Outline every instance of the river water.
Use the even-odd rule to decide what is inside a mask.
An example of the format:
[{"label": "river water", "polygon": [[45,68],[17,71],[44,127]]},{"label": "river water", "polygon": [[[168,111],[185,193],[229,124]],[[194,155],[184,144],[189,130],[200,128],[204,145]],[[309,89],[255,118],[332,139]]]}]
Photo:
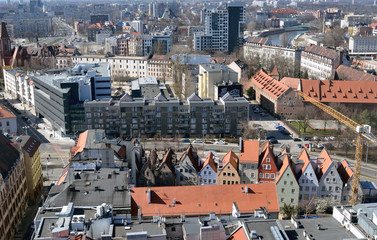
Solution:
[{"label": "river water", "polygon": [[294,31],[286,32],[278,34],[275,34],[268,36],[272,45],[285,46],[289,46],[293,45],[291,43],[294,38],[299,34],[301,34],[306,32],[308,31]]}]

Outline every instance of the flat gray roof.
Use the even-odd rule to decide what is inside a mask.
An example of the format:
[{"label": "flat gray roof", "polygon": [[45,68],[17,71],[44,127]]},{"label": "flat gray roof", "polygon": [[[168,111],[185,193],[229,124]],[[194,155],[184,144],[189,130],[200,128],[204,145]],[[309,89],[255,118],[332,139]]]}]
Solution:
[{"label": "flat gray roof", "polygon": [[[102,168],[97,171],[85,171],[81,173],[70,168],[68,174],[65,178],[64,182],[57,186],[52,187],[51,192],[54,192],[55,187],[63,189],[60,191],[56,191],[59,193],[52,195],[51,193],[46,202],[46,206],[51,207],[58,207],[66,205],[70,202],[73,202],[75,206],[97,206],[103,203],[111,204],[115,208],[130,208],[131,206],[130,194],[128,188],[128,171],[121,171],[115,168]],[[80,179],[75,179],[75,175],[79,174]]]},{"label": "flat gray roof", "polygon": [[[305,240],[303,233],[304,229],[308,233],[312,235],[316,239],[320,239],[341,240],[351,238],[356,238],[353,234],[346,230],[332,217],[321,217],[313,219],[298,219],[302,224],[304,228],[296,229],[293,225],[290,220],[282,220],[281,223],[286,232],[290,239]],[[317,227],[319,223],[325,230],[318,230]]]}]

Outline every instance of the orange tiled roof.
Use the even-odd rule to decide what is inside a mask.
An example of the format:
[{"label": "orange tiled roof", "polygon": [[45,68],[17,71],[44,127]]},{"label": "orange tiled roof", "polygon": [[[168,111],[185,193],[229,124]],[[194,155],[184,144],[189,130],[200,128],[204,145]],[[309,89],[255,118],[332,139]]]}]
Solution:
[{"label": "orange tiled roof", "polygon": [[342,65],[340,65],[336,70],[337,79],[341,80],[358,81],[376,81],[377,77],[377,76],[357,70],[353,68]]},{"label": "orange tiled roof", "polygon": [[10,111],[6,108],[1,105],[0,106],[0,119],[16,118],[16,116]]},{"label": "orange tiled roof", "polygon": [[207,154],[206,159],[206,160],[203,165],[201,170],[206,169],[204,168],[208,165],[216,172],[217,172],[217,168],[214,161],[214,154],[211,152]]},{"label": "orange tiled roof", "polygon": [[[274,183],[261,183],[257,184],[211,185],[186,186],[154,187],[150,188],[151,192],[151,203],[148,203],[147,187],[141,187],[131,188],[132,207],[132,215],[137,215],[138,209],[138,205],[141,209],[143,216],[179,216],[183,214],[190,216],[206,215],[212,212],[219,214],[231,214],[233,202],[237,204],[240,213],[252,213],[261,207],[266,207],[269,212],[278,212],[279,208],[277,200],[276,187]],[[244,190],[247,185],[248,189],[248,195]],[[174,206],[174,199],[177,201]]]},{"label": "orange tiled roof", "polygon": [[274,9],[270,11],[270,14],[297,14],[297,11],[292,9]]},{"label": "orange tiled roof", "polygon": [[247,240],[249,239],[247,235],[248,235],[248,233],[244,231],[244,230],[243,226],[241,226],[237,228],[231,235],[227,240]]},{"label": "orange tiled roof", "polygon": [[76,156],[78,153],[83,151],[86,145],[86,142],[88,134],[88,130],[84,132],[80,134],[80,135],[76,144],[77,145],[71,148],[71,153],[73,153],[72,157],[73,156]]},{"label": "orange tiled roof", "polygon": [[238,172],[238,158],[235,153],[231,150],[223,157],[222,161],[223,163],[223,169],[225,169],[225,167],[229,162]]},{"label": "orange tiled roof", "polygon": [[339,57],[339,53],[335,50],[324,47],[319,46],[315,45],[309,45],[305,48],[305,52],[308,52],[334,60]]},{"label": "orange tiled roof", "polygon": [[279,72],[278,71],[276,64],[273,69],[268,75],[271,76],[280,76]]},{"label": "orange tiled roof", "polygon": [[302,79],[300,82],[300,90],[307,95],[321,102],[330,102],[353,103],[377,103],[377,82],[363,81],[348,81],[310,80],[306,80]]},{"label": "orange tiled roof", "polygon": [[166,55],[153,55],[152,58],[154,60],[167,60],[170,58]]},{"label": "orange tiled roof", "polygon": [[262,69],[261,69],[252,77],[251,82],[257,87],[262,90],[268,95],[274,99],[277,100],[283,93],[289,89],[289,87],[275,79],[270,76]]},{"label": "orange tiled roof", "polygon": [[268,38],[256,37],[250,37],[247,41],[247,42],[252,43],[257,43],[262,45],[266,45],[267,44],[269,40]]},{"label": "orange tiled roof", "polygon": [[300,79],[299,78],[285,77],[283,78],[279,81],[289,87],[294,88],[292,89],[297,89],[299,85],[300,81]]},{"label": "orange tiled roof", "polygon": [[141,35],[141,32],[132,32],[131,35],[136,35],[134,36],[138,35]]},{"label": "orange tiled roof", "polygon": [[294,172],[292,168],[290,160],[288,156],[289,155],[286,155],[283,160],[283,162],[282,166],[279,171],[279,175],[277,177],[275,182],[278,183],[280,180],[283,174],[287,169],[288,168],[290,168],[293,174]]},{"label": "orange tiled roof", "polygon": [[320,168],[319,171],[318,175],[318,179],[320,179],[322,176],[328,169],[331,166],[332,160],[329,154],[325,148],[324,148],[318,158],[318,159],[322,158],[324,159],[323,163]]},{"label": "orange tiled roof", "polygon": [[259,157],[259,141],[246,140],[242,140],[242,151],[239,155],[239,159],[240,163],[258,163]]},{"label": "orange tiled roof", "polygon": [[337,170],[338,170],[339,175],[340,175],[342,180],[344,184],[348,183],[349,180],[352,176],[353,175],[353,171],[349,165],[349,163],[344,159],[339,166]]}]

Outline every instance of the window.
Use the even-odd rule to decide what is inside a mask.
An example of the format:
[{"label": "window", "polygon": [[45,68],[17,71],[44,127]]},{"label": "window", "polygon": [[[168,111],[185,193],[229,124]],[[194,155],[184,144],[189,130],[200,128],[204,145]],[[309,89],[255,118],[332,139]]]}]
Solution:
[{"label": "window", "polygon": [[269,179],[269,173],[266,173],[265,176],[266,179]]},{"label": "window", "polygon": [[292,186],[293,185],[293,181],[290,181],[290,185]]},{"label": "window", "polygon": [[291,199],[291,203],[294,203],[294,199],[292,197]]},{"label": "window", "polygon": [[283,194],[285,192],[285,188],[282,188],[281,191]]},{"label": "window", "polygon": [[271,173],[271,179],[275,179],[275,174],[273,173]]},{"label": "window", "polygon": [[250,172],[250,177],[253,178],[255,178],[255,173],[253,171],[251,174]]},{"label": "window", "polygon": [[10,125],[8,120],[6,123],[6,126],[9,126]]},{"label": "window", "polygon": [[270,158],[267,158],[266,161],[268,163],[270,163]]},{"label": "window", "polygon": [[313,186],[312,189],[312,191],[316,191],[316,186]]},{"label": "window", "polygon": [[180,169],[180,172],[183,172],[183,169]]},{"label": "window", "polygon": [[281,198],[281,202],[284,202],[284,198]]},{"label": "window", "polygon": [[259,178],[264,178],[264,174],[262,173],[260,173],[259,176]]},{"label": "window", "polygon": [[171,229],[172,232],[176,231],[176,229],[177,228],[173,227]]},{"label": "window", "polygon": [[226,184],[226,182],[227,181],[223,180],[223,184]]},{"label": "window", "polygon": [[291,193],[294,194],[295,193],[295,189],[291,189]]}]

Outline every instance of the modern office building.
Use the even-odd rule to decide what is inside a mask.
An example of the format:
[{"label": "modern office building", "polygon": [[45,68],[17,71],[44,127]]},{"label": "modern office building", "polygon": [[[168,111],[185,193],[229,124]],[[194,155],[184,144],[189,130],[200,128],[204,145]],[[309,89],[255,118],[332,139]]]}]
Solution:
[{"label": "modern office building", "polygon": [[208,8],[204,10],[204,17],[205,21],[204,26],[204,33],[200,32],[194,34],[194,49],[197,51],[219,51],[232,52],[236,48],[242,46],[243,34],[243,25],[245,17],[245,8],[244,4],[240,3],[230,3],[226,5],[221,5],[218,7]]},{"label": "modern office building", "polygon": [[201,98],[194,93],[186,100],[180,100],[177,98],[165,98],[161,93],[153,99],[137,98],[133,98],[126,93],[120,100],[110,99],[104,99],[96,101],[87,101],[84,103],[85,111],[85,117],[88,129],[105,129],[107,135],[127,137],[144,136],[172,136],[177,135],[202,137],[208,135],[219,137],[228,136],[241,136],[240,122],[248,120],[249,103],[244,97],[234,98],[227,94],[219,100],[214,100],[210,98]]},{"label": "modern office building", "polygon": [[56,132],[60,135],[65,135],[74,133],[77,131],[82,131],[86,130],[84,122],[85,121],[83,103],[86,100],[93,100],[111,97],[111,89],[110,66],[108,63],[98,63],[94,64],[78,64],[69,71],[63,72],[56,74],[35,75],[31,77],[35,85],[34,93],[35,95],[35,109],[37,117],[45,118],[49,121]]},{"label": "modern office building", "polygon": [[370,56],[371,55],[375,55],[377,52],[377,36],[367,36],[365,37],[351,37],[349,40],[349,45],[350,55],[360,55],[364,56],[366,55]]}]

